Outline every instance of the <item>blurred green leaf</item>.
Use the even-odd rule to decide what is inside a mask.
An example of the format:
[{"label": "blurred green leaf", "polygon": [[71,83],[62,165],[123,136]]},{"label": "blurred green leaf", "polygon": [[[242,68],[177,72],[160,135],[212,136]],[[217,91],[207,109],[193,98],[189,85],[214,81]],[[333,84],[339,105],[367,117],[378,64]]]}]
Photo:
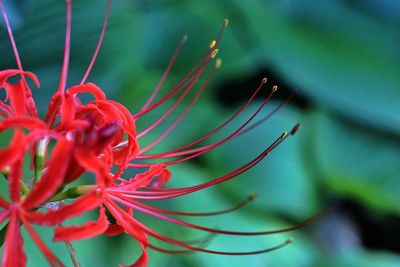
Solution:
[{"label": "blurred green leaf", "polygon": [[339,256],[327,255],[325,256],[313,266],[317,267],[321,266],[332,267],[342,266],[351,267],[366,267],[364,266],[373,267],[394,267],[399,266],[400,262],[400,257],[394,254],[381,252],[376,252],[360,251],[358,252]]},{"label": "blurred green leaf", "polygon": [[350,9],[342,2],[329,1],[316,4],[313,0],[293,6],[292,13],[277,12],[273,5],[274,1],[267,2],[253,1],[251,5],[247,3],[236,1],[247,21],[252,32],[252,36],[257,48],[256,56],[264,59],[265,64],[272,65],[283,75],[303,92],[317,101],[344,115],[393,131],[400,135],[399,105],[400,95],[400,78],[399,73],[400,67],[397,40],[399,32],[399,28],[393,24],[384,23]]},{"label": "blurred green leaf", "polygon": [[315,123],[314,133],[315,145],[315,158],[322,169],[323,173],[323,179],[331,189],[337,192],[356,198],[360,201],[372,207],[394,212],[399,214],[400,210],[399,203],[399,196],[400,188],[398,170],[400,163],[400,145],[398,140],[388,137],[383,136],[359,129],[355,126],[348,123],[347,124],[324,113],[318,113],[312,118]]}]

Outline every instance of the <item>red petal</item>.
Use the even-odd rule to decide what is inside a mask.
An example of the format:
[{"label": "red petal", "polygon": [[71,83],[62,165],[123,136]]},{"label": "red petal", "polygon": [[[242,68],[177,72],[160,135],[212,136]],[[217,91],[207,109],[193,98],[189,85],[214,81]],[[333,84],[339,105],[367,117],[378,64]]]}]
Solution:
[{"label": "red petal", "polygon": [[20,116],[16,117],[12,117],[6,118],[0,121],[0,132],[6,129],[15,127],[19,127],[31,130],[46,129],[47,127],[45,123],[44,123],[39,119],[31,117],[25,117]]},{"label": "red petal", "polygon": [[24,158],[22,158],[18,160],[11,166],[11,170],[8,178],[9,182],[9,190],[10,198],[13,203],[19,203],[20,199],[21,186],[22,180],[23,159]]},{"label": "red petal", "polygon": [[35,184],[32,190],[22,204],[24,209],[28,210],[41,204],[53,195],[62,183],[64,179],[66,170],[68,166],[69,160],[71,155],[72,145],[67,139],[60,139],[56,145],[53,151],[52,156],[47,165],[48,167],[46,172],[40,180],[40,181]]},{"label": "red petal", "polygon": [[120,186],[125,190],[135,190],[140,188],[145,187],[151,182],[154,176],[157,176],[162,175],[167,171],[168,174],[170,172],[165,169],[165,164],[154,164],[148,171],[135,175],[135,177],[129,180],[126,185]]},{"label": "red petal", "polygon": [[92,83],[86,83],[86,84],[74,86],[67,90],[67,93],[72,94],[87,93],[85,92],[90,93],[94,96],[96,100],[102,100],[106,99],[105,93],[103,92],[101,88]]},{"label": "red petal", "polygon": [[24,216],[21,216],[21,220],[23,223],[27,231],[35,242],[49,263],[52,267],[61,267],[65,266],[49,249],[46,245],[40,238],[29,223]]},{"label": "red petal", "polygon": [[7,229],[5,240],[3,247],[2,267],[25,267],[26,263],[26,256],[23,250],[23,241],[22,236],[20,230],[20,222],[18,218],[17,210],[15,209],[11,211],[10,220]]},{"label": "red petal", "polygon": [[[120,234],[124,232],[124,230],[120,225],[116,224],[112,224],[111,226],[110,224],[105,234],[105,235],[110,236],[115,236]],[[126,211],[128,215],[133,216],[133,209],[131,207],[125,206],[125,211]]]},{"label": "red petal", "polygon": [[116,220],[117,224],[121,226],[126,232],[135,238],[140,242],[148,242],[148,240],[147,236],[144,231],[141,231],[135,219],[128,214],[117,205],[111,201],[107,201],[104,203],[112,215]]},{"label": "red petal", "polygon": [[169,170],[165,169],[162,173],[151,182],[151,187],[156,188],[160,188],[165,186],[169,180],[171,176],[171,172]]},{"label": "red petal", "polygon": [[105,231],[105,235],[109,236],[113,237],[111,236],[116,236],[123,233],[124,231],[124,230],[120,225],[116,224],[111,224],[113,225],[109,225],[108,229]]},{"label": "red petal", "polygon": [[[148,242],[148,238],[144,231],[140,230],[141,228],[136,221],[136,220],[123,210],[117,205],[111,201],[107,201],[105,204],[112,215],[116,220],[116,221],[124,230],[138,241],[143,251],[141,256],[138,259],[131,267],[146,267],[148,260],[148,256],[146,250],[146,245]],[[124,265],[119,265],[122,266]]]},{"label": "red petal", "polygon": [[146,267],[148,263],[148,254],[145,247],[141,242],[140,245],[142,249],[142,253],[140,257],[131,265],[128,266],[120,264],[119,266],[122,267]]},{"label": "red petal", "polygon": [[72,123],[75,117],[75,103],[74,98],[73,96],[69,94],[65,94],[65,96],[62,100],[62,104],[61,105],[62,109],[61,114],[61,127],[69,129],[72,125]]},{"label": "red petal", "polygon": [[55,236],[53,241],[65,241],[78,240],[86,238],[90,238],[94,237],[103,233],[107,230],[109,223],[105,211],[104,207],[100,206],[100,212],[98,220],[93,222],[93,221],[89,222],[82,226],[70,226],[60,227],[55,230]]},{"label": "red petal", "polygon": [[32,79],[37,87],[40,87],[40,84],[36,76],[36,75],[31,72],[20,71],[20,70],[9,69],[7,70],[0,71],[0,87],[3,87],[5,82],[11,77],[13,76],[20,75],[22,74],[27,76]]},{"label": "red petal", "polygon": [[8,216],[10,212],[10,210],[3,210],[5,211],[1,211],[0,214],[0,224],[3,223],[3,222]]},{"label": "red petal", "polygon": [[22,80],[19,80],[17,84],[5,83],[3,86],[7,92],[7,96],[9,97],[10,101],[10,103],[16,115],[24,115],[26,111],[26,106],[25,104],[27,99],[26,94],[24,83],[26,82]]},{"label": "red petal", "polygon": [[[15,130],[13,138],[11,141],[10,145],[6,148],[2,149],[0,149],[0,170],[1,170],[17,161],[19,159],[21,159],[27,148],[25,140],[26,139],[22,131],[18,130]],[[1,128],[1,122],[3,121],[0,121],[0,130]]]},{"label": "red petal", "polygon": [[96,175],[97,183],[101,185],[106,184],[113,181],[112,180],[106,167],[106,164],[103,163],[102,160],[98,159],[96,155],[85,149],[78,149],[80,148],[76,149],[74,155],[77,161],[82,167],[88,171],[92,172]]},{"label": "red petal", "polygon": [[51,210],[47,212],[41,212],[35,211],[37,212],[26,213],[26,217],[32,222],[38,224],[46,225],[50,226],[62,223],[65,220],[69,218],[74,217],[93,209],[101,205],[102,200],[97,192],[92,192],[77,199],[73,202],[69,204],[64,205],[57,210]]},{"label": "red petal", "polygon": [[0,207],[4,208],[8,208],[9,207],[9,203],[6,201],[1,197],[0,198]]}]

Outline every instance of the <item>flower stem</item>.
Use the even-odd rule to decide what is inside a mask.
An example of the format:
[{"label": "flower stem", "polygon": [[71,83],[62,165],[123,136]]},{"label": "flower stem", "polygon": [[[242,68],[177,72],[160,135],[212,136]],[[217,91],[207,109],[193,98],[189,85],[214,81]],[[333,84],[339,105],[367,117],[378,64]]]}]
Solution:
[{"label": "flower stem", "polygon": [[45,153],[47,148],[48,140],[46,137],[38,142],[36,149],[36,152],[34,158],[34,180],[35,182],[39,181],[42,175],[43,170],[44,166],[45,158]]},{"label": "flower stem", "polygon": [[81,266],[79,262],[74,249],[71,243],[72,242],[66,241],[64,242],[67,248],[69,253],[74,266],[75,267],[79,267]]},{"label": "flower stem", "polygon": [[85,194],[95,189],[96,187],[96,185],[79,185],[81,186],[76,186],[69,189],[65,191],[58,193],[48,200],[48,202],[52,202],[64,200],[70,198],[76,198]]}]

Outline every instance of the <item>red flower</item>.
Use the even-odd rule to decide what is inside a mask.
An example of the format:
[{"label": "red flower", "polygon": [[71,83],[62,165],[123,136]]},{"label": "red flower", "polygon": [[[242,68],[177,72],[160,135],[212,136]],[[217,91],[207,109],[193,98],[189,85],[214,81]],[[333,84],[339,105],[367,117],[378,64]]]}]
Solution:
[{"label": "red flower", "polygon": [[[142,212],[175,224],[215,234],[240,235],[263,235],[291,231],[313,221],[315,217],[295,226],[274,231],[250,232],[236,232],[205,227],[174,218],[173,215],[192,216],[209,216],[222,214],[238,209],[255,197],[252,195],[236,206],[226,210],[202,213],[182,212],[155,208],[146,202],[175,198],[208,188],[232,179],[256,165],[290,135],[298,131],[299,125],[281,135],[259,155],[244,165],[220,177],[194,186],[182,188],[164,188],[171,177],[168,166],[193,159],[249,131],[273,115],[283,104],[255,123],[254,120],[276,90],[275,85],[257,111],[241,126],[225,138],[210,144],[196,146],[218,132],[238,116],[260,92],[267,80],[263,80],[248,101],[229,119],[207,134],[190,143],[175,149],[160,153],[149,153],[153,147],[160,143],[179,123],[196,102],[221,64],[219,59],[188,105],[176,120],[154,141],[145,147],[139,148],[140,139],[150,132],[175,110],[195,87],[206,68],[218,53],[217,44],[229,21],[225,20],[221,31],[200,59],[178,84],[157,100],[157,95],[187,37],[181,40],[164,74],[148,100],[137,113],[132,114],[122,105],[106,98],[105,93],[93,83],[85,83],[93,66],[103,39],[110,9],[109,1],[99,41],[92,59],[80,84],[66,89],[68,70],[71,27],[71,1],[67,0],[65,51],[59,85],[51,100],[44,121],[39,118],[26,78],[32,79],[38,87],[39,81],[34,74],[23,69],[3,4],[0,0],[0,5],[19,69],[0,71],[0,89],[5,88],[8,102],[0,100],[0,133],[7,129],[14,131],[14,135],[8,147],[0,150],[0,170],[8,180],[9,190],[9,201],[0,196],[0,224],[8,218],[4,243],[2,266],[25,266],[26,262],[20,228],[24,226],[52,266],[63,266],[32,228],[31,223],[55,227],[54,241],[70,241],[102,235],[129,234],[138,241],[143,251],[141,256],[132,266],[146,266],[148,260],[147,247],[167,253],[183,253],[195,251],[227,255],[243,255],[263,253],[280,248],[292,241],[288,240],[277,246],[257,251],[237,252],[215,251],[200,247],[204,241],[199,241],[197,245],[165,236],[143,224],[134,217],[134,211]],[[174,97],[178,98],[164,114],[143,131],[137,133],[135,123],[148,113]],[[61,225],[68,219],[98,208],[99,215],[97,221],[90,221],[81,226],[67,226]],[[22,174],[22,163],[30,150],[32,154],[33,185],[29,188]],[[92,184],[75,186],[65,190],[66,186],[80,178],[84,172],[94,173],[96,177]],[[155,246],[148,239],[149,235],[182,249],[170,250]],[[140,173],[129,179],[122,178],[127,168],[137,168]],[[80,99],[81,93],[90,93],[94,99],[85,105]],[[19,76],[20,80],[16,84],[8,82],[11,76]],[[116,222],[110,225],[110,216]],[[68,203],[58,202],[69,199]],[[52,205],[57,207],[45,210]]]}]

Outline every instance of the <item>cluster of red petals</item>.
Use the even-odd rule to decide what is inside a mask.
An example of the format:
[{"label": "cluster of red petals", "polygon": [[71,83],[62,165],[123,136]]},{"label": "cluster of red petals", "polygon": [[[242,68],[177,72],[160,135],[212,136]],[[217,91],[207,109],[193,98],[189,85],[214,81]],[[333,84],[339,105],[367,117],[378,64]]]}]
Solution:
[{"label": "cluster of red petals", "polygon": [[[180,42],[165,72],[150,98],[138,112],[133,114],[126,108],[117,102],[107,99],[103,91],[93,83],[86,83],[86,79],[92,67],[105,32],[109,9],[110,0],[99,42],[87,72],[79,85],[66,88],[69,54],[69,43],[71,28],[71,1],[67,1],[67,14],[66,41],[63,65],[59,85],[49,104],[46,117],[42,120],[38,115],[29,85],[32,81],[39,88],[39,82],[35,74],[23,70],[3,4],[0,0],[0,6],[19,68],[0,71],[0,90],[5,90],[6,98],[0,101],[0,135],[6,132],[12,132],[13,136],[8,146],[0,149],[0,170],[8,180],[8,196],[0,197],[0,224],[6,224],[2,231],[6,231],[3,246],[2,266],[25,266],[27,261],[23,247],[21,227],[25,228],[52,266],[65,266],[44,243],[33,228],[32,224],[54,227],[54,241],[70,241],[93,237],[102,234],[109,235],[128,234],[138,241],[142,249],[142,254],[132,266],[146,266],[148,260],[147,247],[170,253],[183,253],[194,251],[231,255],[264,253],[282,247],[286,242],[275,247],[249,252],[229,252],[208,250],[192,243],[173,239],[163,235],[144,225],[133,216],[134,211],[142,212],[175,224],[211,233],[238,235],[262,235],[293,230],[303,225],[274,231],[252,232],[236,232],[199,226],[173,217],[174,215],[189,216],[208,216],[222,214],[239,208],[252,199],[252,196],[233,208],[222,211],[203,213],[180,212],[155,208],[147,202],[175,198],[201,190],[229,180],[253,167],[286,138],[288,132],[281,135],[259,155],[241,167],[215,179],[186,188],[164,188],[171,176],[167,166],[193,159],[247,132],[273,115],[281,106],[256,121],[253,121],[271,97],[274,90],[268,95],[255,113],[241,126],[226,137],[214,143],[201,145],[203,141],[219,131],[237,117],[261,91],[266,80],[262,81],[248,101],[230,118],[209,133],[188,144],[172,150],[155,154],[148,153],[153,147],[160,143],[178,124],[202,94],[220,63],[216,64],[198,87],[200,78],[217,52],[216,48],[223,29],[198,62],[194,65],[177,85],[161,97],[156,97],[186,38]],[[197,90],[184,110],[169,127],[153,142],[143,148],[139,147],[139,140],[157,126],[176,109],[193,90]],[[175,96],[175,101],[162,116],[141,132],[137,132],[134,123]],[[70,193],[69,184],[78,180],[86,171],[95,174],[95,180],[90,184],[75,188],[74,194],[67,195],[70,199],[58,203],[60,192]],[[93,210],[98,210],[98,219],[79,226],[65,226],[65,220]],[[180,250],[173,250],[157,247],[148,240],[150,236],[180,248]],[[33,171],[41,171],[34,179],[23,174],[23,163],[30,160]],[[138,174],[129,178],[122,178],[127,168],[138,168]],[[90,94],[93,99],[87,103],[81,100],[81,94]],[[48,210],[48,204],[54,202],[59,206]],[[37,157],[42,157],[42,165],[36,164]],[[294,134],[299,127],[295,127],[289,134]],[[224,21],[224,29],[228,21]]]}]

